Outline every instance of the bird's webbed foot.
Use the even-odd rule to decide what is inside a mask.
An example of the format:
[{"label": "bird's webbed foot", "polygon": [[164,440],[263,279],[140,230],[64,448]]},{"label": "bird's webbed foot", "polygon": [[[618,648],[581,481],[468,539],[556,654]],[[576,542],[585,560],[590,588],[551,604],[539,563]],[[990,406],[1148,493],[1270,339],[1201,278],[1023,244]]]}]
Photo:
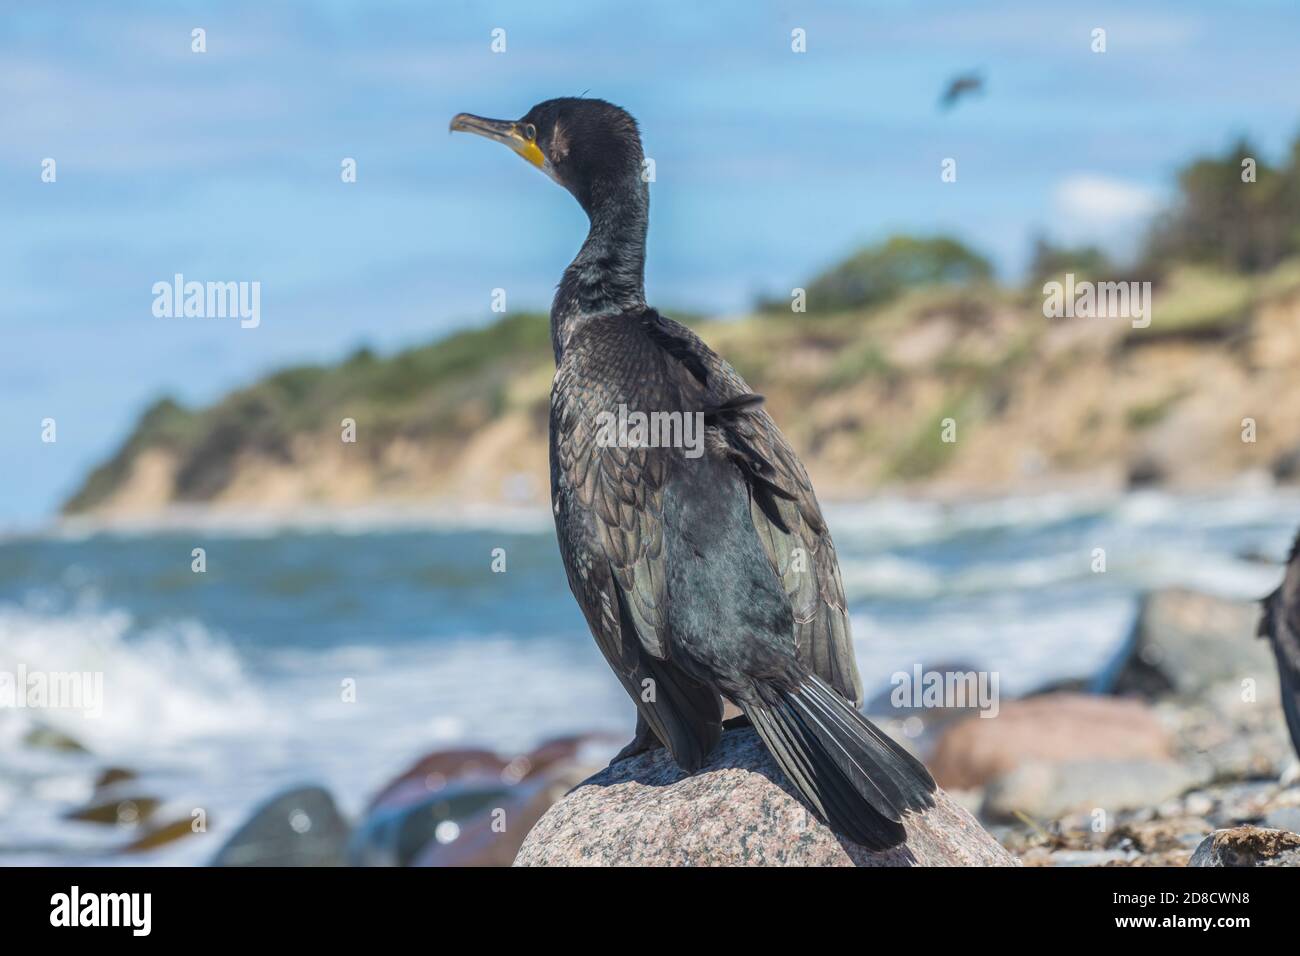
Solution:
[{"label": "bird's webbed foot", "polygon": [[663,746],[660,740],[642,716],[638,714],[636,728],[633,740],[627,745],[611,760],[611,764],[627,759]]}]

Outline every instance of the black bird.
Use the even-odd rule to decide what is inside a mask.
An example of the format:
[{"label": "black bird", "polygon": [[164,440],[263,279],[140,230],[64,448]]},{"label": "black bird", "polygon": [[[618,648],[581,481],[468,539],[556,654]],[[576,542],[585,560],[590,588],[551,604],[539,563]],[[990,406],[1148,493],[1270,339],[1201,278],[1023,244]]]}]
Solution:
[{"label": "black bird", "polygon": [[[851,841],[879,850],[904,842],[903,813],[933,806],[934,783],[923,765],[861,715],[854,705],[862,696],[834,547],[804,467],[744,379],[691,331],[646,306],[643,279],[649,200],[637,123],[625,110],[598,99],[562,98],[540,103],[519,120],[493,120],[459,113],[450,126],[503,143],[573,194],[590,218],[589,235],[558,285],[551,311],[551,336],[557,367],[550,398],[551,500],[567,579],[599,647],[638,708],[637,736],[620,757],[664,744],[685,771],[698,770],[720,739],[724,697],[742,709],[794,787],[825,822]],[[698,414],[705,427],[702,455],[687,449],[602,440],[602,415],[621,408],[628,412]]]},{"label": "black bird", "polygon": [[1290,555],[1282,585],[1263,601],[1264,609],[1258,633],[1269,640],[1275,655],[1279,673],[1283,708],[1294,749],[1300,756],[1300,535],[1298,535]]},{"label": "black bird", "polygon": [[977,92],[981,92],[983,88],[983,77],[976,73],[967,73],[953,78],[949,83],[939,102],[940,107],[947,110],[955,106],[962,97]]}]

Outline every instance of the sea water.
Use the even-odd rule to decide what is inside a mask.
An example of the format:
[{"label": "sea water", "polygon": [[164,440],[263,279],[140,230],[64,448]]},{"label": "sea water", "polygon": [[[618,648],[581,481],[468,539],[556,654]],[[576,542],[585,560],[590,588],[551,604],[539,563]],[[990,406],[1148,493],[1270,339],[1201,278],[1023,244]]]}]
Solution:
[{"label": "sea water", "polygon": [[[100,715],[69,709],[0,708],[0,863],[203,863],[258,803],[287,786],[318,782],[352,816],[384,782],[431,748],[475,745],[513,753],[560,733],[608,732],[612,747],[632,733],[633,708],[592,642],[568,589],[546,513],[500,512],[457,522],[323,522],[296,530],[273,525],[125,533],[61,531],[0,540],[0,672],[102,673]],[[1176,584],[1235,598],[1258,599],[1278,584],[1281,562],[1300,522],[1300,497],[1275,493],[1187,497],[1144,492],[1114,499],[1056,496],[947,504],[893,498],[827,508],[852,614],[854,638],[868,699],[889,690],[891,675],[921,667],[958,665],[996,673],[1001,694],[1015,697],[1058,680],[1093,676],[1124,639],[1143,591]],[[114,851],[131,836],[120,828],[68,822],[62,816],[91,798],[94,775],[109,765],[139,773],[126,790],[165,801],[155,818],[175,819],[203,807],[210,838],[182,840],[146,855],[123,857]],[[86,753],[54,752],[22,743],[35,722],[58,729],[86,747]],[[192,571],[194,548],[203,548],[205,572]],[[1105,572],[1097,571],[1097,548],[1105,551]]]}]

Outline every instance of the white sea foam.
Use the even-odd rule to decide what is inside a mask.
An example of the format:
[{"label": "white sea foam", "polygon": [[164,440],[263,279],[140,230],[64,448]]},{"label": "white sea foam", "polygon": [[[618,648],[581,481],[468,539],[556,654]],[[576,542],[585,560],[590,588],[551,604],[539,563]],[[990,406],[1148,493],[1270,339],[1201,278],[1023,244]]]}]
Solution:
[{"label": "white sea foam", "polygon": [[123,610],[77,610],[60,615],[0,604],[0,659],[7,668],[22,663],[29,671],[103,673],[104,707],[100,717],[64,710],[12,712],[60,729],[104,753],[137,750],[142,743],[163,744],[207,734],[235,732],[263,725],[268,718],[235,653],[196,622],[186,620],[166,628],[156,628],[128,641],[133,621]]}]

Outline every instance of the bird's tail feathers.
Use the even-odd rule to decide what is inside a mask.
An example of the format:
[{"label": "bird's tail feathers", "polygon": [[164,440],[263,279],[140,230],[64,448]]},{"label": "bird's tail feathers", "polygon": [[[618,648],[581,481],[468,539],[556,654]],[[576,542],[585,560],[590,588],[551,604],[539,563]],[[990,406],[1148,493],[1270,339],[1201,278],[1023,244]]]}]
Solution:
[{"label": "bird's tail feathers", "polygon": [[787,778],[829,827],[852,841],[877,851],[899,845],[907,838],[902,822],[905,811],[920,811],[934,806],[935,783],[921,762],[881,731],[815,675],[809,675],[796,690],[781,692],[776,704],[755,703],[743,708]]}]

